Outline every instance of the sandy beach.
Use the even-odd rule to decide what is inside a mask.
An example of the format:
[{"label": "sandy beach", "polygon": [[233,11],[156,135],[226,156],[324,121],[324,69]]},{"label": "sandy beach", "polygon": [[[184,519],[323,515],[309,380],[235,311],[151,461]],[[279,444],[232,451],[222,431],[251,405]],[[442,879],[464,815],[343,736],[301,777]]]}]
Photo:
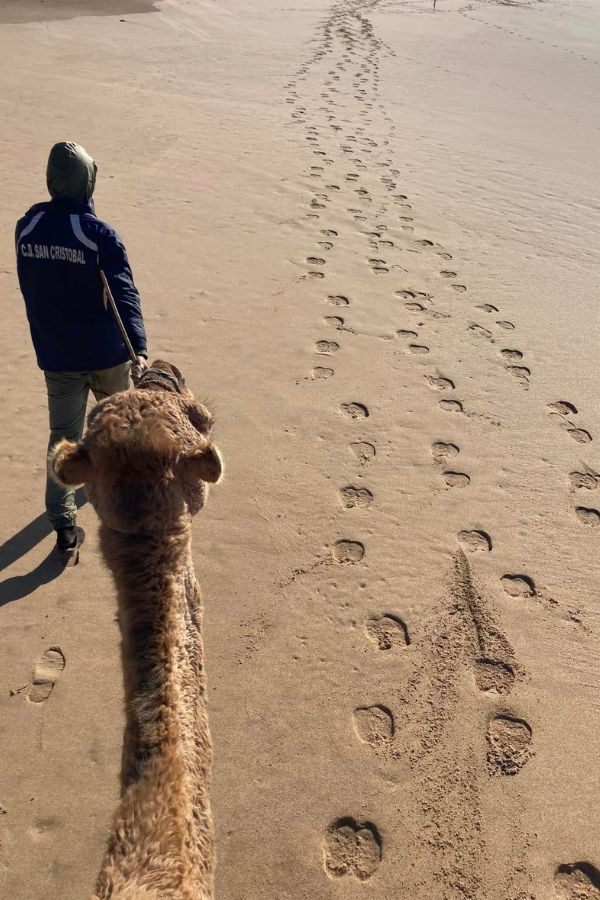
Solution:
[{"label": "sandy beach", "polygon": [[[218,900],[600,900],[600,666],[599,653],[600,442],[598,277],[600,269],[600,5],[597,0],[526,2],[355,0],[302,6],[198,0],[0,0],[0,70],[2,82],[0,280],[4,318],[0,341],[4,420],[0,435],[0,619],[3,651],[0,666],[0,896],[9,900],[82,900],[92,893],[118,797],[123,724],[122,681],[114,588],[98,550],[96,514],[82,497],[79,520],[88,534],[79,565],[59,574],[43,505],[48,420],[43,377],[36,365],[15,270],[13,225],[29,206],[45,198],[44,172],[49,146],[67,138],[83,144],[99,164],[96,211],[123,235],[143,302],[151,355],[175,362],[197,396],[210,402],[227,473],[194,523],[194,559],[205,602],[204,631],[215,758],[212,791],[218,850]],[[34,685],[59,650],[49,691]]]}]

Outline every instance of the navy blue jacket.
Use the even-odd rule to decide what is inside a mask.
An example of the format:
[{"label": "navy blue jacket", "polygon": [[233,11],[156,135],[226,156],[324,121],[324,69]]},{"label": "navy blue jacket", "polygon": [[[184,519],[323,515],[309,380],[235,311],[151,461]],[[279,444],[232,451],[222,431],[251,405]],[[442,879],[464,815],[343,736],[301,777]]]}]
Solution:
[{"label": "navy blue jacket", "polygon": [[51,372],[86,372],[109,368],[127,360],[129,356],[110,307],[105,307],[99,269],[104,271],[133,348],[140,355],[146,355],[146,340],[139,295],[134,283],[125,248],[116,231],[96,217],[92,204],[60,199],[34,205],[16,225],[17,270],[39,368]]}]

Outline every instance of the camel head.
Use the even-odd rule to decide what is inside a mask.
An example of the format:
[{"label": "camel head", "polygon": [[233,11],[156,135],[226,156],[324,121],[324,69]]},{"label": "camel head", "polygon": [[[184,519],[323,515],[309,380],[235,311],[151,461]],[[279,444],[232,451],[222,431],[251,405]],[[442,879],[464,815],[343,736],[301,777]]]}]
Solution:
[{"label": "camel head", "polygon": [[157,359],[143,375],[135,389],[116,394],[100,402],[89,414],[87,430],[82,440],[76,443],[64,440],[57,445],[50,459],[50,470],[57,480],[66,485],[85,485],[87,495],[103,523],[114,530],[129,534],[157,535],[180,531],[205,503],[208,483],[218,483],[222,474],[222,460],[211,439],[213,420],[209,410],[195,399],[186,386],[180,372],[169,363]]}]

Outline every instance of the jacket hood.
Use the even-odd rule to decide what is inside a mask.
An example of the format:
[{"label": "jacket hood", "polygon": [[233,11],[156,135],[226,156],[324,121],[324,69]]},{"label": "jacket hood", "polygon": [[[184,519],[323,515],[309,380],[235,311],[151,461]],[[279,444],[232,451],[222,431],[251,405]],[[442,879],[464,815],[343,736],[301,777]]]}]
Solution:
[{"label": "jacket hood", "polygon": [[59,142],[52,147],[48,161],[46,176],[48,191],[53,199],[68,199],[73,201],[86,203],[91,199],[95,185],[97,167],[94,161],[83,147],[73,142]]}]

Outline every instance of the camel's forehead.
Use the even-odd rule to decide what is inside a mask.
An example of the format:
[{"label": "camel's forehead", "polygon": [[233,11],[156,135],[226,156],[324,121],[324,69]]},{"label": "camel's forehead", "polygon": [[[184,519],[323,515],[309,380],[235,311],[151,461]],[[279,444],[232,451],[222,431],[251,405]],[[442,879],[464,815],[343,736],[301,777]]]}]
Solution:
[{"label": "camel's forehead", "polygon": [[108,398],[95,407],[88,418],[88,431],[86,437],[88,444],[105,447],[117,445],[123,449],[136,446],[151,449],[167,448],[170,442],[179,452],[198,443],[198,434],[191,423],[183,399],[166,391],[126,391]]},{"label": "camel's forehead", "polygon": [[165,391],[139,391],[131,390],[115,394],[98,404],[90,415],[89,424],[101,424],[109,417],[115,420],[119,417],[128,424],[134,424],[149,416],[163,415],[167,419],[186,418],[182,406],[182,402],[178,395]]}]

